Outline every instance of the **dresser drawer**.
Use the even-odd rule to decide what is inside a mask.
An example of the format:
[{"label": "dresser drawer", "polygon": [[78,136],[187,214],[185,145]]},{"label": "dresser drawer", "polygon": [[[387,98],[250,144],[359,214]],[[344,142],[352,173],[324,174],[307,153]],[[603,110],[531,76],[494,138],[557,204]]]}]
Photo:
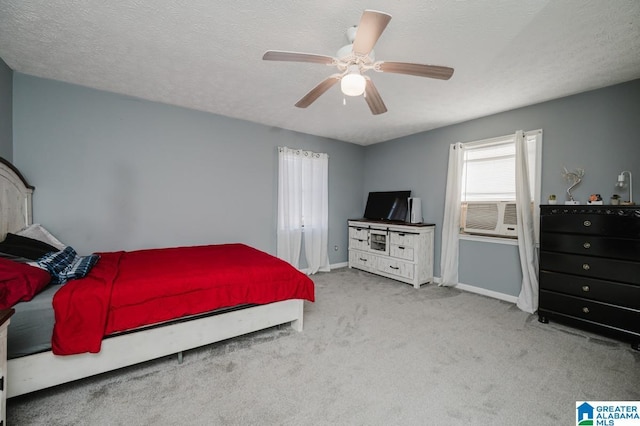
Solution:
[{"label": "dresser drawer", "polygon": [[417,236],[416,234],[397,232],[390,232],[390,242],[395,245],[409,247],[416,247]]},{"label": "dresser drawer", "polygon": [[615,238],[589,235],[563,234],[555,233],[542,232],[540,238],[541,246],[547,251],[553,251],[594,256],[614,258],[636,261],[640,261],[640,239]]},{"label": "dresser drawer", "polygon": [[362,239],[350,238],[349,241],[349,248],[352,249],[363,250],[367,251],[369,247],[368,242],[366,239]]},{"label": "dresser drawer", "polygon": [[640,311],[638,310],[597,302],[587,299],[550,292],[545,290],[540,291],[539,307],[541,310],[554,312],[581,319],[614,327],[636,333],[640,332]]},{"label": "dresser drawer", "polygon": [[381,258],[383,257],[377,259],[377,269],[383,272],[394,275],[411,280],[415,279],[414,278],[414,265],[410,263],[395,260],[388,258]]},{"label": "dresser drawer", "polygon": [[367,228],[355,227],[349,227],[349,237],[354,239],[367,240],[369,231]]},{"label": "dresser drawer", "polygon": [[390,256],[410,261],[414,261],[414,249],[410,247],[406,246],[390,245]]},{"label": "dresser drawer", "polygon": [[545,232],[573,233],[595,235],[604,235],[612,237],[633,238],[640,238],[640,209],[637,211],[629,212],[625,212],[625,215],[615,214],[572,214],[556,215],[552,214],[548,215],[543,214],[541,217],[541,229]]},{"label": "dresser drawer", "polygon": [[545,250],[541,250],[540,255],[540,270],[545,270],[577,275],[594,278],[640,285],[640,262],[635,262],[604,258],[549,252]]},{"label": "dresser drawer", "polygon": [[540,271],[540,290],[546,290],[589,299],[596,301],[604,302],[636,309],[640,309],[640,286],[582,277],[546,271]]},{"label": "dresser drawer", "polygon": [[369,270],[375,269],[376,265],[376,257],[367,253],[365,253],[354,251],[349,251],[349,262],[351,267],[355,267],[365,269],[371,269]]}]

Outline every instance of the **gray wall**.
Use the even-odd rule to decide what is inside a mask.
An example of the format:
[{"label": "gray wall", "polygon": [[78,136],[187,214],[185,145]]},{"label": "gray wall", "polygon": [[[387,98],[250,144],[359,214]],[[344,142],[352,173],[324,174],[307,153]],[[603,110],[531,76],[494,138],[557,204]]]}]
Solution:
[{"label": "gray wall", "polygon": [[44,225],[61,240],[82,252],[233,242],[243,242],[275,255],[276,247],[277,171],[277,145],[329,153],[329,239],[331,264],[347,260],[347,219],[361,214],[361,201],[358,195],[363,193],[363,147],[181,108],[139,100],[68,84],[14,73],[14,163],[36,189],[34,193],[34,221]]},{"label": "gray wall", "polygon": [[[59,238],[83,252],[239,241],[275,254],[275,232],[277,165],[276,146],[283,145],[329,153],[330,262],[334,264],[347,261],[346,219],[362,216],[368,191],[408,189],[423,200],[423,214],[426,221],[436,223],[435,274],[440,276],[440,239],[449,144],[510,134],[517,130],[544,129],[542,198],[553,192],[562,197],[567,186],[561,175],[562,168],[584,167],[587,175],[573,194],[583,202],[593,192],[608,198],[613,192],[617,173],[629,169],[638,180],[640,152],[637,118],[640,114],[640,80],[535,105],[366,147],[340,142],[171,106],[163,105],[16,73],[13,77],[13,161],[35,188],[34,219],[49,228]],[[460,282],[515,296],[519,293],[521,274],[515,247],[462,240],[460,254]],[[634,198],[640,201],[640,181],[635,188]]]},{"label": "gray wall", "polygon": [[[519,129],[528,130],[543,129],[542,189],[541,199],[545,200],[550,193],[558,194],[560,203],[564,203],[567,186],[561,175],[563,166],[569,169],[585,168],[586,176],[573,192],[575,198],[585,203],[590,193],[600,193],[606,200],[617,190],[614,186],[618,174],[623,170],[631,171],[637,182],[634,188],[634,200],[640,201],[640,143],[638,135],[640,130],[640,79],[631,82],[526,107],[366,147],[365,155],[363,203],[369,191],[382,190],[411,189],[414,196],[422,197],[424,221],[436,223],[435,264],[435,275],[440,276],[440,250],[449,145],[458,141],[465,142],[509,134]],[[470,241],[461,241],[460,256],[460,282],[515,296],[519,293],[521,276],[516,247]]]},{"label": "gray wall", "polygon": [[13,72],[0,57],[0,156],[10,161],[13,159],[13,149],[12,110],[12,82]]}]

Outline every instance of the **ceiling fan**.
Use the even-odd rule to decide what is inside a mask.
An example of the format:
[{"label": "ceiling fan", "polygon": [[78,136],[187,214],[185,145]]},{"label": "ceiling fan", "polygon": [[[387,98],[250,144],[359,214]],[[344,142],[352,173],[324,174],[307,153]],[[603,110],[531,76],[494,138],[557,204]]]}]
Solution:
[{"label": "ceiling fan", "polygon": [[321,82],[297,102],[295,106],[301,108],[307,107],[339,81],[341,82],[341,91],[348,96],[358,96],[363,95],[373,115],[384,113],[387,109],[371,78],[363,74],[370,70],[381,72],[403,74],[446,80],[452,77],[454,69],[449,67],[401,62],[374,61],[373,48],[375,44],[391,19],[391,15],[383,12],[372,10],[365,10],[358,25],[351,28],[346,32],[350,43],[340,49],[335,57],[306,53],[270,50],[263,55],[263,60],[317,63],[337,67],[338,71]]}]

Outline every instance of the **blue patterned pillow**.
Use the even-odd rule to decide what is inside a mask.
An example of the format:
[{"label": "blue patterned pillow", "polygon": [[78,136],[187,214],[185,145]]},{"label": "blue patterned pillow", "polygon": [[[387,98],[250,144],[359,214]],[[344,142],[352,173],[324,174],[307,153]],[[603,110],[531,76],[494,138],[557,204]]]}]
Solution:
[{"label": "blue patterned pillow", "polygon": [[63,284],[72,279],[82,278],[88,274],[90,270],[100,257],[96,253],[89,256],[79,256],[73,248],[69,246],[62,250],[47,254],[37,260],[37,264],[48,271],[52,277],[52,284]]}]

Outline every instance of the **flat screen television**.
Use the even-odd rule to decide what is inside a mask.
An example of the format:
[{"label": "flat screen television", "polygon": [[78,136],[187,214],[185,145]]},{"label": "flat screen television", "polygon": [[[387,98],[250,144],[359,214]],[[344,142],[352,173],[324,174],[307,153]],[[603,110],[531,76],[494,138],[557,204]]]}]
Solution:
[{"label": "flat screen television", "polygon": [[395,191],[373,192],[369,193],[364,215],[364,218],[372,220],[379,220],[405,222],[407,217],[408,209],[408,199],[411,195],[411,190],[407,191]]}]

